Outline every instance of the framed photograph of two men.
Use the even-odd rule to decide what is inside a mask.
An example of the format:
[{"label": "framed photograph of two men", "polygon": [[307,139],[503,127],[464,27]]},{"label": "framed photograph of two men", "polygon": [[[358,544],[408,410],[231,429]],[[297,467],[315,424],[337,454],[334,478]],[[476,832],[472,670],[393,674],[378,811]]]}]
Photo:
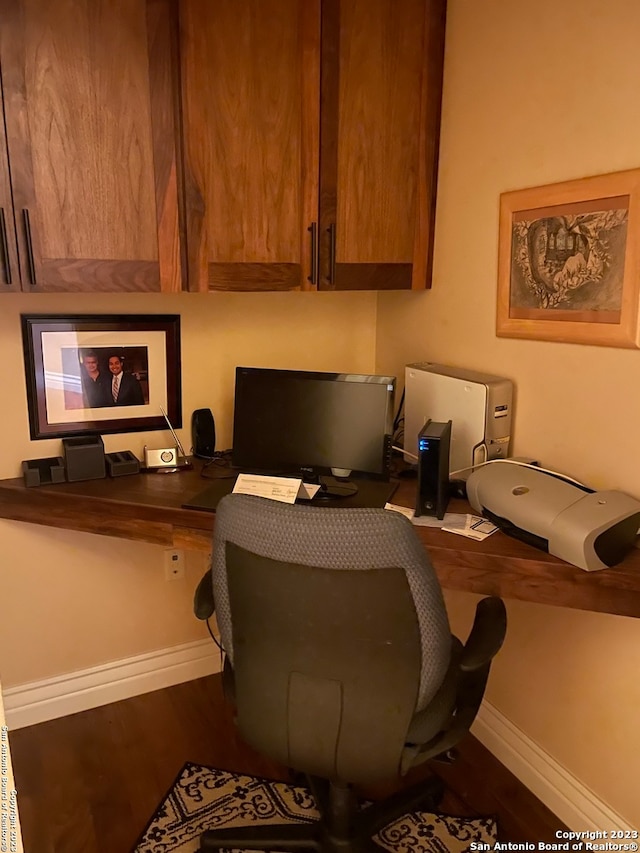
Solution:
[{"label": "framed photograph of two men", "polygon": [[500,197],[497,321],[497,335],[501,336],[607,346],[637,348],[640,286],[640,169],[626,171],[504,193]]},{"label": "framed photograph of two men", "polygon": [[143,431],[167,428],[163,408],[174,427],[182,426],[180,342],[180,319],[178,315],[21,315],[30,433],[32,440],[88,434]]}]

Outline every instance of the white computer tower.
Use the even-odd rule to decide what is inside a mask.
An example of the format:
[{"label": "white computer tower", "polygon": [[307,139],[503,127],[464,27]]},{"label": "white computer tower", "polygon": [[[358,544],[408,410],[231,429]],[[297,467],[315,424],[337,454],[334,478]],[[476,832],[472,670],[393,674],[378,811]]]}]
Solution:
[{"label": "white computer tower", "polygon": [[[403,449],[417,456],[418,434],[428,419],[438,422],[452,421],[452,428],[449,471],[456,472],[489,460],[508,457],[511,434],[513,386],[509,379],[466,369],[427,362],[408,364],[405,369],[404,434]],[[410,456],[404,456],[408,462],[415,462]],[[471,471],[466,471],[461,477],[466,478]]]}]

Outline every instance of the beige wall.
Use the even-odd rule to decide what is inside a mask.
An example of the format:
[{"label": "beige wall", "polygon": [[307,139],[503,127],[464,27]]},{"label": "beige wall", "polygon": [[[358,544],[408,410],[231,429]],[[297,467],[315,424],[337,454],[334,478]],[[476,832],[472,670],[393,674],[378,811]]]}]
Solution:
[{"label": "beige wall", "polygon": [[[183,429],[177,430],[185,447],[190,447],[190,414],[194,408],[210,407],[216,419],[219,448],[230,447],[234,374],[236,364],[361,372],[370,372],[375,357],[375,296],[371,294],[273,294],[225,294],[168,296],[6,295],[0,299],[0,362],[2,366],[2,418],[0,422],[0,477],[20,476],[20,460],[60,454],[60,440],[30,442],[29,436],[20,326],[20,313],[180,313],[182,322]],[[207,637],[206,628],[191,615],[193,591],[204,570],[204,555],[188,554],[185,581],[165,582],[161,547],[7,521],[0,521],[0,676],[6,688]],[[168,431],[104,436],[106,450],[130,449],[140,455],[145,442],[159,447],[170,438]]]},{"label": "beige wall", "polygon": [[[624,490],[639,498],[640,351],[495,338],[498,206],[500,192],[640,166],[640,65],[637,46],[640,35],[640,4],[633,0],[536,0],[449,0],[449,8],[433,291],[425,294],[381,294],[378,309],[377,369],[402,375],[404,363],[420,359],[478,368],[510,377],[516,385],[514,453],[530,455],[593,485]],[[508,602],[510,624],[507,644],[496,663],[488,697],[496,707],[634,826],[640,824],[637,771],[640,754],[640,620]],[[454,625],[465,631],[476,599],[470,595],[448,595]]]}]

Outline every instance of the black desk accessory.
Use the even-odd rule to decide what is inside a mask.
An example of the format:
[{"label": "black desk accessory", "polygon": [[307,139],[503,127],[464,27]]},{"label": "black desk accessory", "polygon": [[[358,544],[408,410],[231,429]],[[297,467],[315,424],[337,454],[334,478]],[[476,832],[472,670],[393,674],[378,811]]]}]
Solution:
[{"label": "black desk accessory", "polygon": [[140,473],[140,462],[132,452],[128,451],[119,451],[106,454],[106,462],[109,476],[114,477]]},{"label": "black desk accessory", "polygon": [[30,487],[65,482],[66,478],[64,464],[64,460],[61,456],[22,461],[22,470],[25,486]]},{"label": "black desk accessory", "polygon": [[449,464],[452,421],[440,422],[428,420],[418,435],[418,484],[415,513],[416,518],[422,515],[444,518],[450,495],[449,484]]},{"label": "black desk accessory", "polygon": [[64,453],[67,481],[72,482],[102,478],[106,477],[106,466],[103,439],[99,436],[85,436],[81,437],[67,438],[62,440]]},{"label": "black desk accessory", "polygon": [[210,409],[206,408],[203,408],[193,411],[191,424],[192,430],[192,449],[194,457],[205,459],[213,459],[215,452],[216,435],[214,418]]}]

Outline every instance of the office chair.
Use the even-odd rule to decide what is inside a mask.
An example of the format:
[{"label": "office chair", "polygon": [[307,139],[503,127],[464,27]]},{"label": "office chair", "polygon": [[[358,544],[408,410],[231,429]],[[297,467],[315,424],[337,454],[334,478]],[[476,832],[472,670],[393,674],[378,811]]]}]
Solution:
[{"label": "office chair", "polygon": [[[465,645],[451,635],[440,586],[428,557],[409,520],[399,513],[380,509],[334,508],[291,505],[252,496],[233,494],[221,499],[216,514],[211,572],[213,598],[241,735],[255,749],[295,771],[305,774],[321,816],[318,822],[206,830],[200,837],[200,853],[225,848],[272,851],[314,850],[326,853],[380,853],[371,836],[393,821],[417,808],[435,809],[444,789],[437,776],[365,808],[358,808],[353,788],[397,778],[431,757],[450,757],[453,746],[467,733],[482,699],[492,659],[504,640],[507,616],[501,599],[490,597],[479,602],[473,627]],[[200,595],[209,583],[208,576],[200,583]]]}]

